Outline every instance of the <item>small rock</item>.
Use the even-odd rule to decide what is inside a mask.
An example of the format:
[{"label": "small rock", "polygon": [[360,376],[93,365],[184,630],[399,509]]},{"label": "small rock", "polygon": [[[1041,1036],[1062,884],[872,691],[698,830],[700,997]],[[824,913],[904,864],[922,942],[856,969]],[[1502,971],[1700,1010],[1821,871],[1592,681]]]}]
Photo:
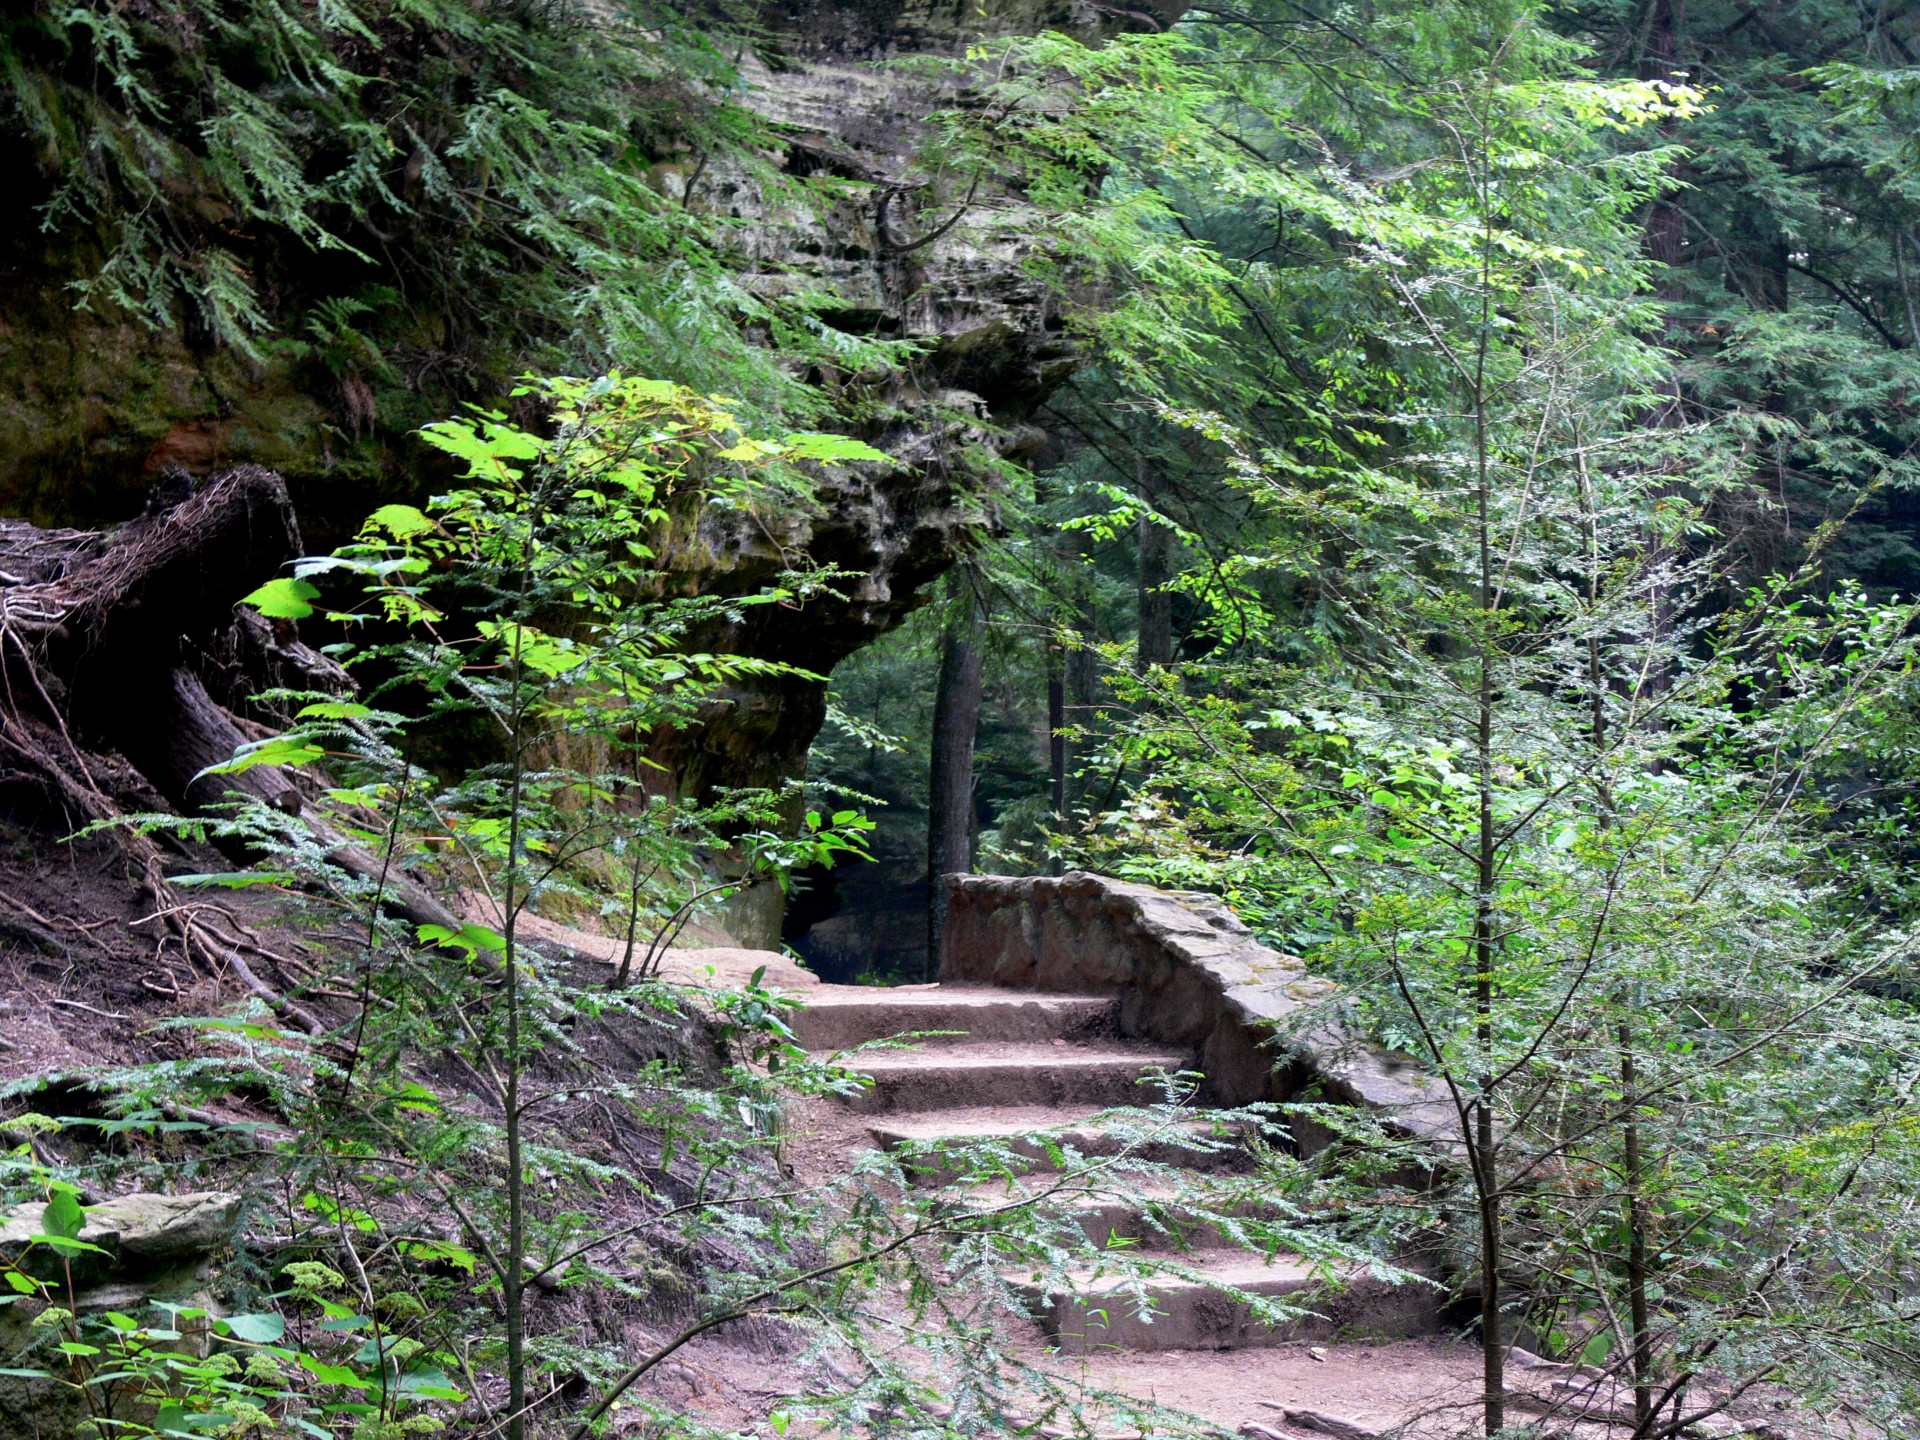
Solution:
[{"label": "small rock", "polygon": [[1702,1418],[1687,1426],[1682,1435],[1697,1437],[1701,1440],[1728,1440],[1733,1437],[1747,1434],[1750,1427],[1722,1413],[1717,1413]]},{"label": "small rock", "polygon": [[1324,1363],[1326,1360],[1326,1351],[1321,1347],[1316,1346],[1308,1348],[1307,1355],[1314,1361]]}]

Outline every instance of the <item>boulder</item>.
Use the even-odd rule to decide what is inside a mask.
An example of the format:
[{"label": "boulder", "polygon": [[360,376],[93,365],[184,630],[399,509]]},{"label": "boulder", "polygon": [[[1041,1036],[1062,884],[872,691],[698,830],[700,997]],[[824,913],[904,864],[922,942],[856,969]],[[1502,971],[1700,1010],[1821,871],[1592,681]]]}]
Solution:
[{"label": "boulder", "polygon": [[[200,1192],[177,1195],[135,1193],[85,1208],[80,1238],[105,1252],[74,1256],[70,1272],[51,1246],[30,1247],[31,1237],[45,1232],[42,1201],[20,1205],[0,1219],[0,1257],[17,1261],[25,1251],[29,1272],[56,1285],[55,1303],[86,1316],[112,1311],[141,1316],[154,1301],[212,1309],[211,1259],[229,1244],[238,1219],[241,1197],[227,1192]],[[45,1440],[74,1433],[87,1414],[76,1392],[51,1380],[0,1374],[0,1440]],[[32,1303],[0,1309],[0,1368],[58,1368],[49,1346],[59,1335],[36,1329],[30,1317],[40,1306]],[[203,1355],[205,1332],[191,1330],[177,1348]]]},{"label": "boulder", "polygon": [[[226,1245],[238,1215],[240,1196],[226,1192],[197,1192],[179,1195],[139,1193],[118,1197],[84,1209],[85,1223],[79,1238],[107,1253],[74,1256],[72,1276],[76,1284],[89,1285],[121,1272],[148,1272],[195,1262]],[[46,1232],[42,1218],[44,1203],[35,1201],[14,1208],[0,1224],[0,1255],[16,1261],[28,1248],[32,1237]],[[64,1268],[50,1247],[41,1247],[28,1256],[28,1268],[42,1279],[64,1280]]]}]

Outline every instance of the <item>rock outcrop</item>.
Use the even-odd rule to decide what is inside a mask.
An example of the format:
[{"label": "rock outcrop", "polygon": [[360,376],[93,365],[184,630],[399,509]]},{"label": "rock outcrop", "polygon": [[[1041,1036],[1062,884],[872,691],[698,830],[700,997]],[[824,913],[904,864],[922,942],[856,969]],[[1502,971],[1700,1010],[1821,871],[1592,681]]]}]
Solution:
[{"label": "rock outcrop", "polygon": [[[52,1287],[45,1302],[83,1317],[116,1311],[145,1320],[153,1303],[210,1308],[214,1258],[232,1243],[242,1198],[230,1192],[209,1191],[172,1195],[136,1192],[85,1208],[79,1239],[92,1248],[65,1258],[33,1238],[45,1231],[43,1202],[29,1202],[0,1217],[0,1258]],[[36,1440],[75,1433],[88,1416],[78,1392],[56,1382],[3,1371],[61,1370],[54,1348],[61,1334],[32,1323],[43,1304],[36,1300],[0,1310],[0,1440]],[[190,1336],[180,1346],[191,1350]]]},{"label": "rock outcrop", "polygon": [[16,1208],[0,1222],[0,1255],[44,1279],[62,1285],[70,1273],[84,1303],[88,1291],[110,1277],[136,1275],[147,1278],[184,1266],[191,1268],[231,1241],[241,1197],[227,1192],[195,1192],[175,1195],[133,1193],[84,1208],[85,1222],[77,1238],[94,1249],[63,1260],[48,1248],[31,1246],[34,1237],[43,1231],[43,1203],[31,1202]]},{"label": "rock outcrop", "polygon": [[1120,1034],[1195,1049],[1215,1103],[1285,1102],[1313,1094],[1365,1107],[1403,1135],[1445,1145],[1458,1126],[1444,1091],[1414,1061],[1357,1038],[1335,1021],[1325,1007],[1337,987],[1308,973],[1302,961],[1267,948],[1216,897],[1192,892],[1169,892],[1082,872],[1058,877],[949,876],[950,906],[944,938],[941,981],[1073,993],[1109,993],[1118,996]]},{"label": "rock outcrop", "polygon": [[[932,114],[963,104],[962,74],[902,66],[908,56],[957,59],[982,36],[1056,29],[1088,36],[1162,24],[1169,12],[1129,11],[1071,0],[994,0],[962,6],[935,0],[896,5],[861,0],[776,0],[760,10],[771,37],[760,61],[748,63],[749,105],[769,121],[786,146],[784,168],[796,178],[826,174],[841,182],[838,202],[825,211],[776,202],[748,174],[670,173],[662,182],[693,205],[742,221],[763,289],[806,286],[835,297],[828,321],[848,331],[917,346],[914,363],[883,375],[821,376],[820,383],[856,389],[879,421],[865,437],[902,465],[834,468],[826,476],[816,509],[738,526],[721,517],[678,562],[701,589],[742,590],[774,579],[796,553],[840,569],[839,595],[796,610],[761,606],[703,644],[783,660],[822,675],[899,623],[978,535],[997,523],[986,458],[1021,459],[1048,439],[1031,417],[1078,364],[1057,297],[1029,266],[1037,242],[1030,209],[987,175],[930,175],[922,162]],[[787,678],[746,683],[703,728],[676,738],[666,761],[690,789],[776,783],[798,774],[825,715],[825,686]]]},{"label": "rock outcrop", "polygon": [[[1046,440],[1031,417],[1077,363],[1053,292],[1032,273],[1032,217],[994,176],[923,165],[931,113],[967,103],[962,72],[909,63],[917,57],[960,58],[981,37],[1055,29],[1090,37],[1164,25],[1177,5],[1104,6],[1084,0],[906,0],[766,0],[757,13],[757,54],[741,59],[745,102],[765,118],[778,145],[760,158],[785,174],[664,154],[649,172],[670,200],[726,220],[727,243],[746,255],[745,287],[826,296],[821,320],[849,334],[911,343],[911,363],[855,374],[809,373],[806,382],[855,401],[868,439],[903,463],[831,469],[812,508],[752,517],[705,516],[669,557],[680,592],[745,594],[761,588],[802,557],[837,570],[836,593],[798,609],[759,605],[689,642],[706,649],[776,658],[821,675],[901,621],[977,533],[995,524],[988,459],[1024,456]],[[436,482],[408,458],[407,429],[491,383],[467,362],[474,390],[446,390],[421,367],[376,419],[369,402],[335,394],[292,338],[248,359],[178,328],[150,329],[110,309],[74,311],[70,287],[99,257],[50,249],[34,224],[0,225],[0,377],[18,401],[0,416],[0,508],[44,522],[96,524],[136,512],[153,487],[251,462],[284,475],[310,543],[325,548],[346,535],[370,506]],[[662,739],[659,758],[683,790],[777,784],[798,774],[824,715],[824,685],[793,678],[748,682],[694,728]],[[780,180],[833,179],[831,204],[797,201]],[[263,294],[287,288],[268,247],[258,261]],[[275,323],[298,325],[292,308]]]}]

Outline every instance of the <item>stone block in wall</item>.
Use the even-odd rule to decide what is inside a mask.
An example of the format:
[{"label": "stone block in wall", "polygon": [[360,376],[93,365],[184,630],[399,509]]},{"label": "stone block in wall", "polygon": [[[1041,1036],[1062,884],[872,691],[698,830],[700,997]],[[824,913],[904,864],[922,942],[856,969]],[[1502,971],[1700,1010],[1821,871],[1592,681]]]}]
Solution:
[{"label": "stone block in wall", "polygon": [[1329,1004],[1338,987],[1308,973],[1303,961],[1268,948],[1215,896],[1165,891],[1085,872],[1055,877],[947,876],[951,896],[943,945],[942,982],[1074,993],[1101,993],[1119,996],[1121,1034],[1190,1049],[1207,1078],[1210,1100],[1227,1105],[1292,1100],[1310,1092],[1369,1109],[1402,1134],[1447,1146],[1457,1121],[1443,1088],[1414,1061],[1356,1036],[1336,1019]]}]

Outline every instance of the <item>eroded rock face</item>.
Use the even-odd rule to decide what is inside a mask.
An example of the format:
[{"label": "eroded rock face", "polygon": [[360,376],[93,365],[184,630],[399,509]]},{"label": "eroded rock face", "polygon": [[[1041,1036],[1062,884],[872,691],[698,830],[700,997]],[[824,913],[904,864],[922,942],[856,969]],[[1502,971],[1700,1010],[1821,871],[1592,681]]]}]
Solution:
[{"label": "eroded rock face", "polygon": [[[807,375],[823,389],[856,392],[870,426],[862,436],[904,463],[832,470],[812,510],[757,516],[747,525],[706,516],[696,536],[678,536],[672,560],[680,590],[749,594],[803,559],[838,569],[838,595],[797,610],[758,606],[739,622],[693,639],[697,646],[785,660],[820,674],[901,621],[976,534],[995,525],[992,486],[976,456],[1022,457],[1045,440],[1030,417],[1077,364],[1056,299],[1027,267],[1035,240],[1031,216],[990,176],[921,166],[930,113],[965,102],[964,74],[911,64],[916,57],[958,58],[978,38],[1059,28],[1085,37],[1163,25],[1174,9],[1061,0],[767,0],[760,8],[761,58],[745,60],[746,101],[768,119],[785,148],[765,157],[796,178],[830,176],[842,185],[825,212],[781,195],[744,170],[662,159],[655,183],[687,207],[742,221],[730,234],[750,260],[746,283],[766,290],[802,288],[834,297],[829,323],[848,332],[916,343],[913,363],[885,373]],[[18,399],[0,421],[0,508],[44,521],[113,522],[133,513],[159,477],[183,470],[197,476],[244,460],[271,466],[287,477],[310,542],[326,549],[409,481],[402,428],[430,415],[383,415],[366,433],[276,346],[255,362],[114,316],[74,311],[66,283],[90,264],[86,256],[48,256],[29,225],[0,238],[0,371]],[[797,774],[825,710],[821,684],[793,679],[746,686],[695,730],[662,739],[660,758],[683,789],[777,783]]]},{"label": "eroded rock face", "polygon": [[[135,1193],[87,1207],[79,1239],[96,1248],[64,1259],[47,1246],[30,1243],[44,1231],[44,1203],[29,1202],[0,1217],[0,1255],[53,1286],[51,1303],[85,1318],[113,1311],[145,1318],[155,1302],[210,1309],[213,1261],[233,1240],[242,1197],[226,1191],[177,1194]],[[37,1440],[74,1433],[87,1414],[76,1392],[64,1385],[19,1374],[0,1374],[0,1440]],[[0,1310],[0,1369],[62,1371],[52,1347],[61,1334],[34,1326],[31,1316],[42,1308],[37,1301]]]},{"label": "eroded rock face", "polygon": [[0,1222],[0,1254],[16,1260],[25,1254],[27,1267],[35,1271],[34,1258],[44,1255],[51,1270],[41,1278],[63,1282],[70,1271],[77,1284],[89,1284],[111,1275],[143,1274],[200,1261],[231,1241],[241,1197],[227,1192],[196,1192],[177,1195],[135,1193],[84,1208],[85,1222],[78,1238],[98,1251],[81,1253],[65,1263],[48,1247],[28,1248],[34,1236],[42,1233],[44,1204],[31,1202],[16,1208]]},{"label": "eroded rock face", "polygon": [[1457,1123],[1443,1090],[1412,1061],[1347,1033],[1324,1009],[1335,986],[1308,973],[1302,961],[1265,947],[1217,898],[1199,893],[1163,891],[1084,872],[1058,877],[947,876],[951,896],[940,980],[1072,993],[1113,993],[1121,998],[1121,1034],[1195,1049],[1215,1101],[1227,1105],[1291,1100],[1312,1092],[1371,1110],[1404,1134],[1446,1145]]},{"label": "eroded rock face", "polygon": [[[908,56],[956,58],[981,35],[1063,28],[1092,36],[1119,23],[1158,24],[1146,11],[1128,20],[1079,0],[991,0],[985,4],[791,0],[761,8],[772,37],[763,61],[748,65],[749,104],[773,123],[786,144],[785,167],[795,177],[829,175],[843,183],[840,199],[824,212],[777,202],[748,174],[672,174],[663,183],[694,205],[743,221],[743,242],[762,266],[753,282],[767,288],[805,286],[837,298],[830,322],[853,333],[911,342],[920,348],[912,365],[883,375],[817,377],[822,384],[854,386],[881,421],[865,438],[903,463],[830,469],[813,512],[711,524],[676,564],[700,589],[745,591],[775,578],[796,554],[840,569],[839,594],[795,610],[764,606],[703,644],[786,661],[821,674],[901,621],[978,533],[996,525],[991,482],[978,456],[1020,459],[1047,439],[1029,418],[1078,363],[1056,298],[1027,265],[1036,241],[1030,212],[986,177],[930,175],[920,164],[932,114],[961,102],[962,73],[898,66]],[[698,730],[677,736],[658,757],[692,790],[775,783],[798,774],[824,715],[824,685],[793,679],[746,683]]]},{"label": "eroded rock face", "polygon": [[[838,201],[824,212],[774,202],[749,174],[673,173],[662,180],[670,193],[743,222],[744,243],[763,265],[754,282],[769,288],[803,285],[838,298],[831,322],[851,332],[914,343],[916,360],[884,375],[816,376],[821,384],[854,386],[881,421],[863,437],[903,464],[831,468],[811,512],[710,522],[675,564],[693,589],[742,593],[775,580],[796,554],[840,570],[837,594],[796,609],[759,605],[730,626],[695,638],[698,647],[776,658],[824,676],[927,600],[930,585],[996,521],[994,483],[980,457],[1022,460],[1048,439],[1031,417],[1079,363],[1057,293],[1032,270],[1038,228],[1029,209],[990,176],[942,172],[927,162],[931,115],[966,103],[963,70],[905,63],[918,56],[954,60],[981,37],[1060,29],[1090,40],[1123,29],[1161,29],[1181,6],[1101,6],[1078,0],[909,0],[773,0],[760,10],[772,40],[748,73],[748,102],[779,130],[788,173],[843,181]],[[683,789],[702,795],[721,787],[770,786],[800,775],[825,713],[825,683],[793,677],[748,680],[725,696],[700,726],[662,738],[655,756]],[[745,945],[777,945],[782,900],[774,886],[756,886],[731,902],[728,925]]]}]

